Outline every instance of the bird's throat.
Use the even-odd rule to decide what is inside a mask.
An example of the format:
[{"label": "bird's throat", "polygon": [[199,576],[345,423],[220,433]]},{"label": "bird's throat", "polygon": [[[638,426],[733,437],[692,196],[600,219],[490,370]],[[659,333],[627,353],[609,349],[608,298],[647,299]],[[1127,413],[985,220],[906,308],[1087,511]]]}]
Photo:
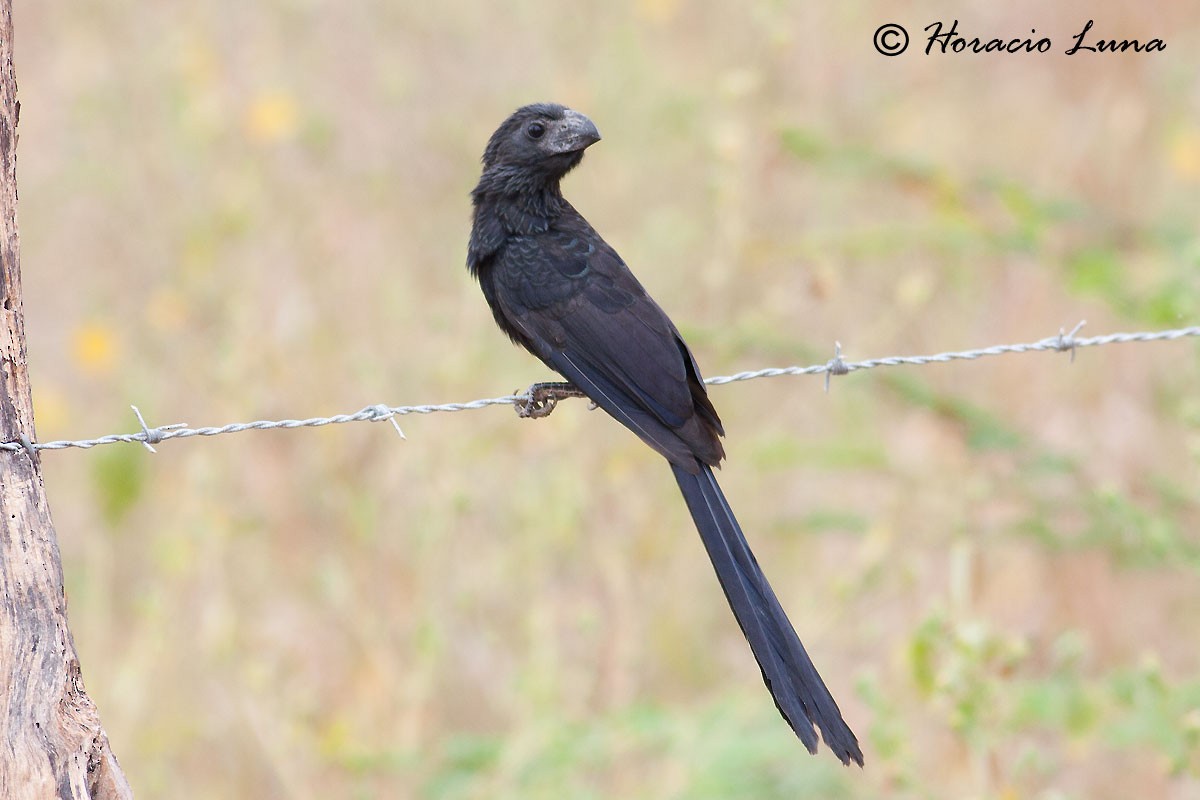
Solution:
[{"label": "bird's throat", "polygon": [[477,219],[482,216],[493,216],[508,235],[528,235],[545,232],[553,222],[568,206],[559,189],[558,182],[554,180],[553,184],[541,186],[537,190],[520,193],[496,192],[487,192],[481,195],[478,188],[475,194]]}]

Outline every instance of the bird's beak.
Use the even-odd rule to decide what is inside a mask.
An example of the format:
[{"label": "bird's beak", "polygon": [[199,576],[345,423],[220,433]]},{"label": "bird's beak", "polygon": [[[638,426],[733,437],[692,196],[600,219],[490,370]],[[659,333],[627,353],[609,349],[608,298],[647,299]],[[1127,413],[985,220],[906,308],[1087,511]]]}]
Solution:
[{"label": "bird's beak", "polygon": [[550,144],[554,151],[560,153],[580,152],[601,139],[601,135],[593,122],[586,116],[578,112],[568,109],[564,113],[563,120],[557,127]]}]

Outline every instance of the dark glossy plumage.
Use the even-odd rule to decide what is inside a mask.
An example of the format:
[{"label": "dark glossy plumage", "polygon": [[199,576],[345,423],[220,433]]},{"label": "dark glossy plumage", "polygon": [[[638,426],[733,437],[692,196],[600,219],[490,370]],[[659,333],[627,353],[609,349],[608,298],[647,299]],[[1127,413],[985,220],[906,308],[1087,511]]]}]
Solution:
[{"label": "dark glossy plumage", "polygon": [[840,761],[862,763],[861,750],[800,642],[749,547],[711,471],[724,457],[721,422],[709,399],[695,361],[672,322],[639,283],[618,255],[560,194],[560,179],[580,162],[584,150],[601,137],[589,119],[560,105],[539,104],[518,109],[492,136],[483,155],[483,175],[473,193],[474,216],[467,267],[477,279],[501,329],[569,381],[668,460],[730,604],[758,662],[778,708],[810,752],[816,749],[815,723]]}]

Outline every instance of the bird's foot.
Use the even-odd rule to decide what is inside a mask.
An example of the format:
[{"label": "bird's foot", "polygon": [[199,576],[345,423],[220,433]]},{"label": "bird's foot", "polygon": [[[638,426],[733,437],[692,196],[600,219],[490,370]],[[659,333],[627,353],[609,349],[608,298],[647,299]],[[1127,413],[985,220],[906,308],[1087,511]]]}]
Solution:
[{"label": "bird's foot", "polygon": [[543,382],[533,384],[513,403],[519,417],[536,419],[548,416],[555,408],[559,400],[574,397],[586,397],[586,395],[571,382]]}]

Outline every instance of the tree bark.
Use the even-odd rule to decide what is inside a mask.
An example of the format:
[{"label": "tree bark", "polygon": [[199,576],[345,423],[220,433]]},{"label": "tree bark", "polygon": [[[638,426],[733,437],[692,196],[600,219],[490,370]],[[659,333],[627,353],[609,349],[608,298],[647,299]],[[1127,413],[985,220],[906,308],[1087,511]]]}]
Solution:
[{"label": "tree bark", "polygon": [[[6,800],[44,798],[114,800],[132,799],[132,792],[110,748],[95,705],[84,690],[79,662],[68,624],[60,555],[46,499],[38,455],[30,450],[0,451],[0,600],[0,744],[0,796]],[[0,368],[3,372],[0,390],[0,441],[34,442],[35,433],[27,365],[20,275],[17,218],[16,151],[19,110],[13,61],[12,0],[0,0],[0,321]]]}]

